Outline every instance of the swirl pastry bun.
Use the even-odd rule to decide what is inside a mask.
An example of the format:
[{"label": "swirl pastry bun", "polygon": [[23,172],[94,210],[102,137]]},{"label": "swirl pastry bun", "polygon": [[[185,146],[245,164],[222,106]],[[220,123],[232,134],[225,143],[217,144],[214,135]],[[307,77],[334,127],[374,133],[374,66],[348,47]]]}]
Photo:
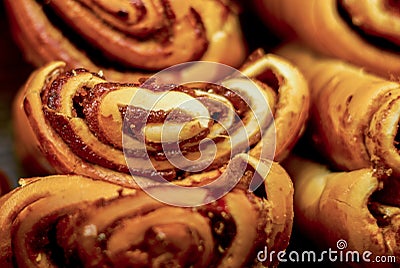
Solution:
[{"label": "swirl pastry bun", "polygon": [[297,38],[315,50],[323,54],[335,57],[359,66],[371,72],[387,78],[398,77],[400,73],[399,34],[400,17],[398,13],[399,5],[396,1],[366,1],[344,0],[329,0],[325,1],[315,0],[296,1],[286,0],[279,1],[271,0],[257,0],[253,2],[259,15],[271,29],[281,36],[287,39]]},{"label": "swirl pastry bun", "polygon": [[[77,175],[58,175],[20,180],[22,185],[0,199],[0,267],[33,267],[40,266],[63,267],[67,266],[94,267],[169,267],[249,267],[257,263],[256,254],[266,246],[270,249],[280,251],[286,248],[290,237],[293,217],[293,188],[290,179],[285,171],[279,164],[273,163],[271,170],[264,178],[264,183],[258,192],[249,192],[245,176],[232,191],[216,201],[195,207],[181,207],[169,205],[158,201],[139,189],[125,187],[105,181],[93,179]],[[192,200],[205,198],[210,193],[207,189],[193,188],[191,194]],[[164,192],[174,196],[182,194],[177,189],[166,186],[151,186],[160,188]],[[267,259],[264,264],[274,268],[277,264],[277,258]],[[254,174],[259,171],[253,169],[248,169]]]},{"label": "swirl pastry bun", "polygon": [[238,17],[239,8],[233,2],[224,0],[198,1],[166,1],[154,0],[133,1],[119,0],[107,1],[101,0],[89,1],[85,0],[59,1],[18,1],[5,1],[7,13],[15,39],[28,61],[39,67],[51,61],[65,61],[69,69],[82,67],[96,71],[102,70],[112,81],[131,81],[139,72],[156,71],[183,62],[199,60],[214,61],[238,67],[244,60],[246,53],[246,45],[243,38]]},{"label": "swirl pastry bun", "polygon": [[[303,132],[308,115],[309,95],[307,84],[300,72],[283,58],[257,51],[241,69],[243,76],[234,78],[224,76],[218,84],[202,83],[190,83],[178,86],[159,86],[151,82],[123,83],[108,82],[104,76],[82,69],[66,70],[64,62],[52,62],[34,72],[21,90],[14,104],[14,115],[17,151],[26,169],[33,166],[30,174],[38,175],[36,168],[41,169],[43,173],[79,174],[95,178],[131,181],[131,174],[144,177],[161,175],[168,180],[180,180],[182,184],[188,175],[203,171],[211,172],[226,165],[233,156],[250,149],[250,154],[256,157],[280,161],[286,157]],[[188,160],[178,167],[173,161],[177,150]],[[174,133],[173,126],[183,127],[178,137],[166,136],[159,133]],[[161,93],[162,100],[152,107],[151,98]],[[209,156],[210,162],[201,162],[200,151],[203,156]],[[168,117],[177,124],[169,124]],[[195,159],[200,159],[197,165],[192,163]],[[177,144],[180,148],[174,148],[172,144]],[[183,103],[191,103],[186,108]]]},{"label": "swirl pastry bun", "polygon": [[369,73],[360,68],[337,59],[328,58],[314,52],[304,45],[297,43],[292,43],[282,47],[276,52],[290,60],[300,69],[309,82],[311,98],[311,105],[309,133],[316,149],[323,153],[333,166],[340,169],[349,170],[372,167],[377,169],[381,174],[400,176],[400,150],[399,143],[400,131],[399,127],[400,121],[400,84]]},{"label": "swirl pastry bun", "polygon": [[[323,249],[327,248],[343,250],[343,254],[350,252],[359,252],[358,262],[354,255],[351,260],[347,255],[348,264],[355,267],[370,267],[376,256],[380,256],[384,259],[389,260],[390,256],[394,256],[395,260],[373,264],[373,267],[398,267],[400,262],[399,231],[400,224],[399,176],[383,177],[372,168],[359,169],[347,172],[341,171],[334,172],[326,166],[298,156],[291,156],[285,161],[284,166],[290,175],[294,183],[295,191],[294,203],[297,228],[304,234]],[[371,252],[366,258],[362,260],[362,254],[367,251]],[[345,241],[345,246],[338,245],[338,241]]]}]

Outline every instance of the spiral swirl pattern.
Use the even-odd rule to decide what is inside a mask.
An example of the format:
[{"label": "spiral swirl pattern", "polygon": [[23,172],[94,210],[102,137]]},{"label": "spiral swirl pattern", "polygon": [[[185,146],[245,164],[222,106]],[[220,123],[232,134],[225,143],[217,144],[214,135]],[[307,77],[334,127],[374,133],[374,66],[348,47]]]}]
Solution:
[{"label": "spiral swirl pattern", "polygon": [[[139,177],[150,177],[161,176],[167,180],[186,184],[185,178],[190,177],[189,181],[198,180],[197,172],[205,172],[204,177],[209,179],[220,176],[221,169],[237,154],[251,149],[250,153],[256,157],[273,159],[276,139],[276,151],[275,160],[284,158],[302,133],[308,110],[308,89],[301,74],[283,59],[272,55],[260,55],[250,59],[241,71],[252,79],[224,77],[219,84],[202,82],[179,85],[169,84],[158,84],[151,80],[138,83],[117,83],[109,82],[101,75],[82,69],[64,71],[65,64],[61,62],[54,62],[35,72],[26,84],[15,104],[16,129],[21,150],[27,151],[19,153],[23,159],[24,155],[44,155],[43,159],[35,160],[50,163],[50,171],[67,174],[72,173],[98,178],[116,180],[133,183],[129,173]],[[172,160],[178,150],[187,159],[189,164],[176,165]],[[209,161],[195,166],[191,161],[205,156]],[[163,137],[160,133],[172,133],[178,127],[180,135]],[[161,94],[163,99],[154,106],[150,99]],[[33,129],[31,133],[18,131],[29,126]],[[290,123],[284,120],[290,115]],[[36,145],[41,149],[38,154]]]},{"label": "spiral swirl pattern", "polygon": [[399,51],[400,37],[399,32],[400,26],[399,5],[398,1],[390,0],[361,1],[349,0],[330,0],[326,1],[310,0],[294,3],[290,0],[279,1],[269,0],[257,0],[253,2],[259,15],[272,30],[287,39],[297,38],[319,52],[331,56],[350,62],[378,75],[388,78],[397,77],[400,72],[400,61]]},{"label": "spiral swirl pattern", "polygon": [[199,1],[140,0],[136,1],[117,0],[109,1],[99,0],[33,1],[5,1],[16,41],[24,52],[27,59],[39,67],[50,61],[59,60],[66,62],[69,68],[83,67],[93,70],[103,70],[110,79],[129,81],[139,72],[159,70],[181,62],[197,60],[207,60],[219,62],[234,66],[240,65],[245,58],[245,47],[238,19],[238,9],[232,2],[223,0]]},{"label": "spiral swirl pattern", "polygon": [[325,57],[318,54],[298,43],[293,43],[281,48],[277,53],[293,61],[301,70],[310,83],[311,103],[310,129],[309,133],[315,147],[320,152],[330,161],[331,165],[343,170],[353,170],[372,166],[382,175],[390,176],[392,174],[396,176],[400,174],[399,128],[400,116],[400,83],[365,72],[360,68],[342,61]]},{"label": "spiral swirl pattern", "polygon": [[[139,189],[126,188],[112,183],[75,175],[59,175],[22,180],[22,186],[0,199],[0,263],[2,267],[30,267],[39,266],[62,267],[122,267],[163,267],[168,266],[179,267],[243,267],[252,265],[258,251],[266,245],[272,250],[283,250],[287,245],[291,230],[293,213],[291,200],[293,192],[289,177],[279,165],[274,164],[270,174],[265,179],[265,187],[257,195],[246,190],[248,186],[243,179],[236,188],[217,201],[202,206],[187,208],[170,206],[155,200]],[[203,189],[192,189],[191,198],[200,199],[205,198],[208,192]],[[162,190],[172,195],[179,195],[176,189],[163,186]],[[276,265],[276,258],[267,264]]]},{"label": "spiral swirl pattern", "polygon": [[[333,247],[344,252],[370,252],[372,261],[377,256],[393,256],[395,260],[380,263],[378,267],[398,267],[400,262],[399,232],[400,220],[400,201],[398,193],[400,189],[399,177],[393,176],[384,178],[372,168],[364,168],[347,172],[343,171],[332,171],[328,166],[297,156],[290,156],[284,166],[293,180],[296,191],[294,196],[295,212],[298,220],[297,227],[313,241],[322,248]],[[371,267],[371,262],[360,261],[351,266],[355,267]]]}]

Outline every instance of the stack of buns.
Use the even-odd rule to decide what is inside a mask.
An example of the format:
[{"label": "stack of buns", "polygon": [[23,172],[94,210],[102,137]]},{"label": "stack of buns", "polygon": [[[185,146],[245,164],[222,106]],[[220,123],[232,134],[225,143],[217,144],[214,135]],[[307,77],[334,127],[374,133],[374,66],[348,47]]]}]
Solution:
[{"label": "stack of buns", "polygon": [[[312,0],[297,1],[256,0],[249,2],[234,0],[199,0],[181,1],[159,0],[53,0],[49,1],[21,0],[6,0],[5,5],[11,33],[26,62],[35,69],[23,83],[12,104],[12,119],[16,157],[25,173],[19,180],[19,186],[11,190],[8,183],[0,185],[0,267],[279,267],[283,252],[308,239],[317,250],[338,249],[341,253],[370,252],[370,261],[385,256],[391,262],[373,263],[379,267],[398,267],[400,260],[400,102],[399,5],[394,1]],[[353,267],[368,267],[369,261],[345,262]],[[278,46],[271,47],[268,43],[274,36],[280,40]],[[246,28],[247,20],[253,20],[257,28]],[[251,33],[256,35],[256,40],[248,40]],[[344,264],[333,261],[332,266]]]}]

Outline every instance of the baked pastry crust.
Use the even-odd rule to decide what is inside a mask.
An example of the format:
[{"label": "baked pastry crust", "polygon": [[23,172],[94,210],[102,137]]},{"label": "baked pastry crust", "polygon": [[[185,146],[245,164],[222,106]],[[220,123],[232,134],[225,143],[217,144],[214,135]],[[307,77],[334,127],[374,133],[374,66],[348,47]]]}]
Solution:
[{"label": "baked pastry crust", "polygon": [[[247,173],[233,190],[218,200],[204,205],[192,207],[181,207],[169,205],[158,201],[139,189],[123,187],[117,184],[76,175],[58,175],[20,180],[22,185],[0,199],[0,267],[32,267],[38,265],[51,265],[56,267],[81,265],[87,267],[99,266],[112,267],[125,265],[146,266],[165,264],[199,267],[248,267],[256,263],[256,254],[266,246],[272,250],[284,250],[288,245],[293,219],[293,189],[291,181],[284,169],[278,163],[273,163],[270,172],[266,174],[250,167],[249,172],[263,176],[264,180],[261,191],[257,193],[248,191],[249,183]],[[195,188],[190,194],[190,199],[201,202],[210,192],[204,188]],[[153,186],[174,196],[182,195],[178,189],[167,186]],[[277,266],[277,258],[266,260],[265,265],[272,267]],[[259,163],[255,166],[262,172],[264,163]]]},{"label": "baked pastry crust", "polygon": [[[221,168],[237,153],[244,152],[251,146],[250,154],[258,158],[266,158],[280,161],[288,154],[303,132],[308,115],[309,95],[308,88],[304,78],[297,69],[286,60],[278,56],[257,51],[241,69],[243,77],[223,79],[219,86],[206,83],[197,83],[176,87],[165,96],[172,99],[164,102],[166,106],[149,111],[150,127],[142,129],[137,121],[143,112],[143,103],[140,99],[136,108],[129,103],[134,93],[140,93],[144,96],[150,96],[161,88],[148,82],[128,83],[120,83],[110,82],[101,75],[82,69],[65,70],[65,62],[52,62],[34,72],[19,93],[14,103],[14,112],[16,147],[26,169],[40,167],[45,173],[79,174],[95,178],[122,180],[129,183],[132,179],[129,173],[140,176],[145,176],[156,173],[174,180],[178,177],[176,166],[166,159],[169,153],[157,135],[157,126],[164,127],[163,121],[175,108],[177,96],[183,100],[191,101],[204,110],[213,120],[197,120],[194,116],[184,128],[191,129],[180,133],[179,148],[188,159],[196,159],[200,156],[198,144],[205,138],[213,140],[216,145],[216,156],[205,171]],[[124,147],[123,140],[127,137],[130,142],[145,144],[145,148],[138,146],[126,153],[131,147]],[[125,136],[124,124],[137,127],[128,131],[135,132],[138,137]],[[192,108],[188,110],[176,109],[180,113],[183,121],[191,117]],[[151,167],[142,160],[142,154],[150,154]],[[147,134],[143,137],[145,142],[141,142],[141,134],[144,130]],[[216,110],[217,104],[221,107],[221,111]]]},{"label": "baked pastry crust", "polygon": [[233,2],[224,0],[202,1],[173,1],[147,0],[130,2],[118,0],[112,1],[95,0],[45,1],[11,1],[5,1],[13,35],[28,61],[39,67],[51,61],[65,61],[70,69],[82,67],[96,71],[102,70],[112,81],[131,81],[146,72],[153,72],[179,63],[197,60],[214,61],[237,67],[242,63],[247,52],[238,17],[239,8]]},{"label": "baked pastry crust", "polygon": [[[361,260],[363,252],[369,251],[373,254],[368,257],[372,262],[376,256],[395,256],[396,262],[379,263],[380,267],[397,267],[400,260],[399,235],[400,205],[398,196],[399,184],[398,177],[384,178],[372,168],[366,168],[347,172],[341,171],[334,172],[326,166],[310,160],[293,155],[287,159],[283,165],[293,180],[295,189],[294,204],[296,219],[296,227],[322,249],[330,248],[334,250],[342,250],[346,252],[356,251],[360,254],[360,263],[350,263],[356,267],[369,267],[370,263]],[[346,245],[337,245],[338,241],[345,241]]]},{"label": "baked pastry crust", "polygon": [[399,124],[400,120],[400,84],[369,73],[360,68],[337,59],[329,58],[314,52],[303,44],[297,43],[289,43],[275,52],[291,60],[302,72],[310,84],[311,104],[309,134],[316,149],[323,153],[333,166],[340,169],[349,170],[371,167],[376,168],[381,174],[400,176]]},{"label": "baked pastry crust", "polygon": [[398,35],[400,19],[398,11],[398,4],[394,1],[383,0],[373,1],[335,0],[322,1],[316,0],[297,1],[285,0],[281,1],[269,0],[254,0],[255,9],[268,26],[279,35],[287,39],[299,39],[318,52],[350,62],[378,75],[389,78],[398,77],[400,70],[399,39]]}]

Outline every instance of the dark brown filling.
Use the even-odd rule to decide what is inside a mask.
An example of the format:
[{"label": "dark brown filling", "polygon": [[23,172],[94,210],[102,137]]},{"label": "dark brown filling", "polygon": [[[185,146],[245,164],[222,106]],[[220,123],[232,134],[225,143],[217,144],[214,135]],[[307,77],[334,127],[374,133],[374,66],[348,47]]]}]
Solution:
[{"label": "dark brown filling", "polygon": [[211,262],[214,265],[210,267],[218,267],[218,262],[225,253],[225,252],[232,244],[233,239],[236,235],[237,231],[236,225],[232,217],[229,212],[229,209],[223,198],[218,200],[214,204],[208,205],[203,208],[199,211],[203,216],[209,218],[211,228],[215,243],[214,250],[214,258],[215,260]]},{"label": "dark brown filling", "polygon": [[[183,224],[178,224],[157,225],[147,230],[142,243],[129,249],[132,252],[139,251],[148,253],[150,259],[154,259],[168,251],[171,255],[170,259],[165,261],[165,264],[171,264],[171,267],[190,267],[201,261],[202,253],[202,239],[197,232],[194,232]],[[232,241],[236,234],[236,226],[232,218],[229,214],[222,200],[215,206],[208,206],[199,210],[201,214],[209,219],[210,228],[214,239],[214,247],[213,258],[210,263],[212,263],[212,267],[217,267],[225,252],[231,245]],[[164,238],[160,239],[159,233],[163,233]],[[127,258],[124,263],[128,263],[131,261]]]},{"label": "dark brown filling", "polygon": [[[223,96],[231,102],[235,109],[235,114],[239,116],[236,120],[239,120],[249,108],[245,100],[240,97],[237,93],[222,86],[211,84],[190,84],[177,86],[171,85],[157,85],[154,80],[149,83],[146,82],[145,87],[156,92],[168,90],[178,91],[189,95],[196,98],[206,106],[210,113],[211,118],[216,122],[222,120],[229,112],[225,106],[217,105],[215,101],[210,100],[205,97],[197,97],[194,88],[204,91],[210,91],[218,95]],[[147,123],[163,123],[166,118],[170,119],[171,115],[177,122],[182,121],[182,122],[190,120],[191,116],[179,110],[173,110],[172,112],[160,111],[148,111],[141,108],[128,106],[130,107],[120,107],[121,114],[125,121],[124,126],[130,126],[129,130],[125,128],[124,133],[144,140],[142,136],[141,131]],[[199,150],[197,143],[203,139],[209,134],[209,130],[204,130],[197,135],[185,141],[179,142],[178,146],[183,154]],[[146,142],[148,145],[160,151],[154,154],[150,152],[148,152],[159,160],[164,160],[166,153],[172,155],[175,153],[172,151],[168,151],[168,147],[176,148],[176,143],[169,146],[166,144],[158,144]],[[162,152],[163,149],[169,152]],[[188,144],[192,144],[192,146],[187,146]]]},{"label": "dark brown filling", "polygon": [[204,91],[209,91],[221,96],[222,96],[229,100],[230,102],[233,106],[235,110],[235,113],[240,117],[242,117],[246,111],[247,112],[249,108],[246,101],[239,94],[234,91],[220,85],[212,84],[206,84],[204,88]]},{"label": "dark brown filling", "polygon": [[[108,69],[114,69],[121,72],[138,72],[139,70],[135,68],[128,62],[123,62],[123,59],[117,59],[96,46],[80,32],[79,23],[68,21],[67,16],[57,9],[57,4],[51,1],[35,0],[40,4],[45,15],[56,29],[60,30],[65,37],[77,48],[85,52],[84,54],[96,65]],[[103,20],[104,27],[107,27],[125,35],[126,39],[134,39],[140,42],[144,42],[153,40],[157,43],[162,44],[165,46],[169,45],[174,38],[174,25],[176,17],[168,0],[162,0],[161,3],[163,6],[163,24],[153,28],[145,27],[136,31],[134,36],[130,33],[120,29],[116,29],[114,26]],[[198,59],[204,54],[208,47],[208,43],[206,35],[206,30],[200,15],[197,11],[192,8],[189,11],[193,30],[198,36],[198,41],[203,43],[203,46],[191,56],[193,60]],[[147,12],[146,8],[141,1],[131,1],[131,3],[137,10],[136,16],[139,22],[145,18]],[[109,14],[107,15],[113,16],[116,20],[123,21],[129,16],[125,10],[111,11],[102,9]],[[93,12],[92,7],[88,6],[82,3],[75,1],[84,8],[88,9],[88,12]],[[146,71],[140,70],[141,74]],[[131,26],[127,24],[127,29]],[[95,14],[99,17],[101,15]]]},{"label": "dark brown filling", "polygon": [[[168,259],[163,259],[163,265],[166,267],[187,267],[194,266],[201,261],[202,254],[202,250],[200,242],[200,237],[198,233],[189,228],[185,225],[180,223],[174,223],[172,224],[167,224],[154,226],[145,232],[143,243],[139,246],[140,251],[148,253],[150,259],[155,259],[161,255],[165,255],[167,252],[171,254]],[[129,251],[134,252],[139,249],[137,247],[133,247]],[[129,263],[129,259],[124,262]],[[124,251],[121,255],[124,255]]]},{"label": "dark brown filling", "polygon": [[[45,257],[40,254],[45,254],[47,259],[56,267],[84,267],[79,263],[78,258],[66,258],[65,253],[63,247],[59,244],[58,233],[58,223],[63,217],[59,218],[60,214],[54,213],[56,214],[45,216],[47,217],[43,218],[32,227],[32,231],[26,234],[26,237],[28,237],[26,245],[29,256],[31,262],[36,262],[40,263],[40,259]],[[70,264],[74,264],[74,266],[69,266]],[[66,213],[65,211],[61,213]]]},{"label": "dark brown filling", "polygon": [[155,111],[153,110],[146,110],[145,108],[129,106],[120,108],[121,114],[124,119],[124,123],[129,125],[134,136],[143,140],[142,133],[143,128],[148,124],[155,123],[165,123],[166,121],[170,122],[181,123],[188,122],[192,120],[192,116],[184,111],[180,109],[174,109],[170,111],[160,110]]},{"label": "dark brown filling", "polygon": [[[55,110],[59,108],[61,104],[60,102],[62,97],[61,93],[64,86],[70,78],[78,74],[89,72],[85,69],[81,68],[80,69],[76,69],[73,71],[69,71],[62,73],[55,78],[54,80],[50,81],[41,93],[42,101],[45,104],[51,109]],[[95,75],[97,74],[92,74]]]},{"label": "dark brown filling", "polygon": [[279,89],[283,81],[283,79],[281,76],[277,76],[271,69],[266,69],[265,71],[255,77],[258,80],[266,84],[270,87],[276,92],[278,93],[279,91]]},{"label": "dark brown filling", "polygon": [[85,143],[74,131],[70,124],[69,120],[65,117],[45,108],[44,113],[51,125],[58,134],[74,153],[79,157],[88,161],[89,162],[101,165],[101,166],[122,172],[128,173],[129,171],[125,165],[121,165],[117,164],[110,159],[106,159],[103,157],[98,155],[88,146]]},{"label": "dark brown filling", "polygon": [[[141,88],[148,89],[155,92],[164,92],[176,89],[176,88],[180,86],[177,85],[172,83],[168,84],[161,84],[156,81],[156,78],[152,77],[150,78],[144,77],[138,79]],[[189,91],[192,92],[194,95],[193,91]]]},{"label": "dark brown filling", "polygon": [[[47,4],[43,4],[42,9],[46,16],[52,24],[54,28],[59,29],[66,38],[72,43],[74,47],[78,48],[82,51],[85,51],[86,56],[96,65],[105,68],[109,69],[110,68],[124,72],[130,71],[134,72],[138,72],[139,70],[125,66],[119,62],[115,60],[113,60],[102,52],[101,50],[92,45],[90,41],[85,39],[79,32],[74,29],[55,12],[51,6]],[[42,3],[43,1],[37,1]]]},{"label": "dark brown filling", "polygon": [[[109,9],[105,6],[96,1],[92,1],[93,5],[99,6],[100,9],[104,11],[118,19],[122,21],[126,21],[129,17],[129,13],[126,10],[122,9],[117,10]],[[136,9],[136,17],[137,21],[141,21],[145,16],[147,14],[147,10],[144,4],[141,0],[131,0],[130,2]],[[86,7],[90,9],[91,7],[86,5]]]},{"label": "dark brown filling", "polygon": [[[105,253],[108,249],[108,240],[124,221],[144,216],[153,211],[151,210],[142,214],[126,215],[121,218],[115,218],[110,225],[101,230],[97,230],[101,235],[102,239],[97,238],[94,245],[98,249],[96,259],[99,263],[108,267],[116,266],[125,267],[128,263],[131,266],[147,263],[147,266],[153,260],[167,253],[167,259],[163,259],[163,264],[172,264],[165,267],[190,267],[201,261],[203,250],[203,237],[194,229],[189,227],[182,223],[177,223],[159,224],[155,222],[144,232],[143,240],[138,244],[133,245],[129,248],[120,252],[114,260],[110,260]],[[211,262],[213,267],[217,267],[224,255],[226,251],[232,244],[233,239],[236,235],[237,228],[235,223],[224,200],[220,199],[214,203],[200,207],[195,213],[199,213],[208,219],[213,238],[214,248]],[[77,253],[75,248],[70,248],[62,249],[58,244],[52,243],[50,245],[60,248],[58,255],[60,260],[67,260],[69,265],[72,260],[74,264],[82,264],[76,259]],[[68,238],[68,229],[73,229],[68,226],[68,220],[62,224],[57,226],[61,231],[57,239],[62,240]],[[102,206],[113,206],[112,202],[105,202]],[[198,226],[198,228],[209,228],[205,226]],[[139,252],[146,254],[132,254]],[[137,259],[141,255],[144,259]]]},{"label": "dark brown filling", "polygon": [[[84,69],[77,69],[58,75],[44,90],[42,94],[42,102],[48,105],[43,108],[46,119],[52,127],[77,156],[91,163],[97,164],[110,169],[126,173],[130,172],[135,175],[150,177],[164,176],[166,180],[171,180],[180,172],[174,169],[162,170],[155,174],[153,170],[146,170],[135,167],[129,170],[127,166],[115,163],[112,159],[95,154],[94,149],[84,143],[84,139],[75,133],[68,117],[59,113],[64,92],[68,91],[65,87],[69,79],[78,77],[82,73],[89,72]],[[145,141],[141,136],[143,127],[148,123],[162,123],[166,120],[172,120],[178,122],[184,122],[192,120],[192,116],[179,109],[175,109],[171,111],[148,111],[139,107],[125,106],[119,108],[121,115],[121,119],[125,119],[123,132],[145,143],[153,149],[151,150],[136,148],[124,150],[128,157],[148,159],[150,157],[157,161],[167,160],[167,156],[173,156],[178,153],[186,154],[200,150],[199,144],[209,133],[210,129],[205,129],[191,138],[174,144],[161,144]],[[205,83],[176,86],[177,85],[157,85],[154,80],[149,82],[148,89],[155,91],[173,90],[188,94],[202,102],[210,111],[211,118],[216,122],[225,118],[230,111],[225,106],[203,96],[196,94],[195,89],[207,92],[212,92],[217,95],[223,96],[231,102],[234,107],[236,116],[232,131],[235,126],[249,109],[246,101],[237,93],[223,86]],[[124,84],[105,82],[97,84],[92,88],[84,86],[76,90],[73,100],[72,116],[80,118],[84,120],[93,134],[101,142],[113,146],[100,130],[99,120],[100,106],[103,99],[109,92],[117,90],[122,87],[136,87],[140,84]],[[217,168],[225,159],[218,159],[210,168]],[[274,82],[273,76],[266,74],[262,78]],[[213,142],[218,142],[224,138],[218,137]],[[91,73],[95,76],[99,75]]]}]

